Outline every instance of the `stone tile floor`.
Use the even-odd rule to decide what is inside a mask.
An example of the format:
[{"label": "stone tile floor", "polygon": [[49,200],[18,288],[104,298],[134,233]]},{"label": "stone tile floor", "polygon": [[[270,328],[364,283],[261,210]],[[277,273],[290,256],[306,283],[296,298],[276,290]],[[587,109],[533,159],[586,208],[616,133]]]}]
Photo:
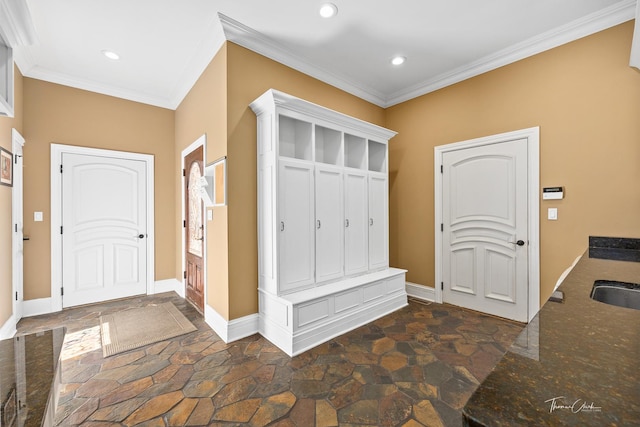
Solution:
[{"label": "stone tile floor", "polygon": [[[484,379],[522,329],[521,325],[448,305],[411,302],[408,307],[350,332],[291,359],[259,334],[225,345],[194,308],[173,292],[68,309],[58,313],[22,319],[18,326],[19,333],[30,333],[61,326],[68,328],[62,352],[62,384],[56,420],[58,426],[271,426],[286,427],[335,426],[460,426],[462,408],[479,383]],[[179,308],[199,330],[185,335],[106,358],[102,357],[99,324],[101,314],[168,301]]]}]

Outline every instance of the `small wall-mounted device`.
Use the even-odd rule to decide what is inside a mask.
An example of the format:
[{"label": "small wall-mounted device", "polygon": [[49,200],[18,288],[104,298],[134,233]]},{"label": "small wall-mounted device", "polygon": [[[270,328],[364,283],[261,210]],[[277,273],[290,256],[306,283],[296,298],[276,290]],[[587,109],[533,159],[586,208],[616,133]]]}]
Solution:
[{"label": "small wall-mounted device", "polygon": [[543,189],[543,200],[556,200],[563,199],[564,195],[563,187],[546,187],[544,188]]}]

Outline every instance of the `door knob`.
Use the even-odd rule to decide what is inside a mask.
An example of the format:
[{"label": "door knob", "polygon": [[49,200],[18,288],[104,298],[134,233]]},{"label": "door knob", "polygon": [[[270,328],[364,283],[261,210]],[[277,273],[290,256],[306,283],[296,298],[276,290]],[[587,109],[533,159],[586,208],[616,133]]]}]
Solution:
[{"label": "door knob", "polygon": [[137,238],[142,239],[146,236],[143,234],[139,234],[137,237]]},{"label": "door knob", "polygon": [[514,244],[518,246],[522,246],[526,243],[522,240],[518,240],[515,242],[510,242],[508,243]]}]

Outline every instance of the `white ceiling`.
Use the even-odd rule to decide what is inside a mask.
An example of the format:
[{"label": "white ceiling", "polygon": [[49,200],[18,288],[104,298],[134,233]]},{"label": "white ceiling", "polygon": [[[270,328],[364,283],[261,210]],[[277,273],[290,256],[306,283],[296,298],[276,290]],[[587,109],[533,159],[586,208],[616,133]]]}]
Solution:
[{"label": "white ceiling", "polygon": [[[396,104],[631,19],[635,16],[636,0],[409,0],[333,0],[340,12],[333,19],[322,19],[318,13],[321,0],[26,0],[37,37],[35,44],[15,47],[15,58],[22,75],[172,109],[176,108],[225,40],[233,41],[383,107]],[[101,53],[105,48],[120,53],[120,61],[107,60]],[[389,61],[396,54],[408,57],[402,67],[393,67]]]}]

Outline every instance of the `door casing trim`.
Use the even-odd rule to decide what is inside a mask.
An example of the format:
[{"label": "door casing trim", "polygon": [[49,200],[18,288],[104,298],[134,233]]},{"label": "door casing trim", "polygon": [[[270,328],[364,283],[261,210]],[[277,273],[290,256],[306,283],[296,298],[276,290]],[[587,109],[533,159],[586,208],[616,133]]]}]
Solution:
[{"label": "door casing trim", "polygon": [[[18,202],[22,204],[22,216],[21,221],[24,225],[24,174],[22,170],[20,173],[21,179],[21,194],[17,194],[16,187],[12,187],[12,299],[13,303],[12,308],[12,312],[16,325],[23,316],[24,311],[24,267],[22,274],[22,285],[18,286],[18,273],[15,268],[16,262],[15,254],[17,245],[19,245],[17,233],[13,229],[17,223],[17,217],[16,206]],[[20,146],[21,152],[25,144],[25,138],[14,128],[12,128],[12,148],[14,159]],[[13,158],[14,168],[14,179],[16,174],[15,169],[16,162]],[[20,165],[21,169],[23,164],[21,161]]]},{"label": "door casing trim", "polygon": [[435,298],[437,303],[442,303],[442,290],[440,285],[442,281],[443,245],[441,226],[443,219],[443,186],[441,170],[444,153],[516,140],[527,139],[528,157],[528,237],[529,243],[527,247],[529,260],[528,269],[528,309],[527,318],[529,322],[536,315],[540,307],[540,240],[539,183],[540,169],[539,138],[540,130],[538,126],[525,129],[488,136],[434,147],[434,167],[435,243]]},{"label": "door casing trim", "polygon": [[122,159],[144,161],[146,165],[146,188],[147,196],[146,200],[147,218],[147,278],[146,289],[148,295],[153,293],[153,285],[155,281],[155,225],[154,220],[155,216],[154,187],[154,155],[111,150],[58,144],[51,144],[50,168],[51,196],[51,220],[50,224],[51,232],[51,312],[63,310],[63,303],[60,291],[62,284],[62,240],[60,232],[60,227],[62,223],[62,181],[60,171],[61,157],[63,153],[109,157],[114,157]]}]

